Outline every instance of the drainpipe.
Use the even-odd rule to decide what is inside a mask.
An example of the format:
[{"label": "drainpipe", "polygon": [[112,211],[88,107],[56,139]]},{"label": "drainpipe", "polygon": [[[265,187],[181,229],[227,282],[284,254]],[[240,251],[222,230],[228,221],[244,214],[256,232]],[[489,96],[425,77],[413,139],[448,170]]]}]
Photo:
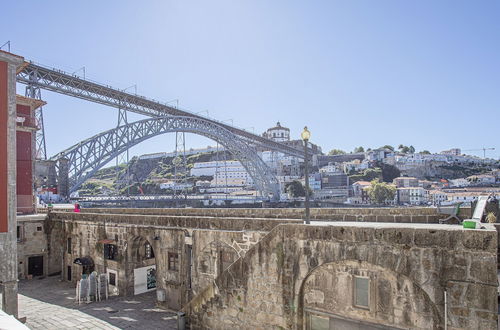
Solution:
[{"label": "drainpipe", "polygon": [[445,322],[444,327],[444,329],[447,330],[447,322],[448,324],[447,319],[447,292],[448,291],[444,290],[444,324]]},{"label": "drainpipe", "polygon": [[[103,261],[104,273],[107,277],[107,262],[105,248],[104,243],[102,244],[103,250],[102,249],[103,256]],[[104,238],[107,238],[106,227],[106,220],[105,217],[103,221],[104,229]]]}]

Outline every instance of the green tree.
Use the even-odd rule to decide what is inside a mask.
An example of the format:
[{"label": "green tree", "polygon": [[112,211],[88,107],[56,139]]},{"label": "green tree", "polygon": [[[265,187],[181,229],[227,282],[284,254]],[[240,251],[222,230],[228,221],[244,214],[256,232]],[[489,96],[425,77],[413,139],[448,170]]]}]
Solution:
[{"label": "green tree", "polygon": [[364,148],[361,146],[358,147],[354,149],[354,153],[359,153],[364,152]]},{"label": "green tree", "polygon": [[390,145],[385,145],[380,148],[384,149],[388,149],[392,151],[394,151],[394,147]]},{"label": "green tree", "polygon": [[346,154],[346,152],[342,150],[338,149],[333,149],[327,154],[330,155],[339,155]]},{"label": "green tree", "polygon": [[386,182],[390,183],[396,178],[400,176],[400,170],[396,167],[392,165],[383,163],[381,165],[382,174],[382,178],[384,182]]},{"label": "green tree", "polygon": [[376,168],[369,168],[364,171],[364,180],[367,181],[371,181],[377,179],[379,179],[381,175],[381,173],[380,169]]},{"label": "green tree", "polygon": [[379,180],[373,180],[370,185],[368,189],[368,195],[370,199],[373,203],[380,204],[384,204],[388,201],[393,200],[396,192],[396,188],[395,187],[384,182],[380,182]]},{"label": "green tree", "polygon": [[415,153],[415,148],[411,145],[410,144],[409,151],[411,154]]},{"label": "green tree", "polygon": [[305,197],[305,189],[304,187],[299,181],[295,180],[286,185],[285,187],[285,191],[293,197]]},{"label": "green tree", "polygon": [[426,150],[424,150],[419,153],[421,154],[427,154],[427,155],[431,154],[430,151]]},{"label": "green tree", "polygon": [[410,152],[410,148],[406,146],[404,146],[398,150],[400,150],[400,152],[405,153],[405,154]]}]

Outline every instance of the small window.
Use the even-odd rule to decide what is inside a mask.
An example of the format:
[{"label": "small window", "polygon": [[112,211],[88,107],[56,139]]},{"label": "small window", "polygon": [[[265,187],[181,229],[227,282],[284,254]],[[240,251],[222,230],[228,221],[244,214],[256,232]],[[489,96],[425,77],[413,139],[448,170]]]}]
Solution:
[{"label": "small window", "polygon": [[35,229],[39,232],[43,231],[42,230],[42,226],[37,226],[37,229]]},{"label": "small window", "polygon": [[21,242],[22,240],[22,231],[21,226],[17,226],[17,242]]},{"label": "small window", "polygon": [[145,259],[151,259],[155,257],[154,254],[151,244],[148,242],[147,242],[144,247],[145,249]]},{"label": "small window", "polygon": [[177,271],[179,270],[178,265],[178,254],[176,253],[170,253],[169,251],[168,256],[168,270]]},{"label": "small window", "polygon": [[113,244],[104,244],[104,258],[108,260],[115,260],[117,256],[117,246]]},{"label": "small window", "polygon": [[72,240],[71,238],[67,238],[67,253],[70,254],[72,253]]},{"label": "small window", "polygon": [[365,277],[359,277],[355,276],[354,279],[354,304],[356,307],[369,308],[369,278]]},{"label": "small window", "polygon": [[116,285],[116,274],[111,272],[109,272],[109,285],[117,286]]}]

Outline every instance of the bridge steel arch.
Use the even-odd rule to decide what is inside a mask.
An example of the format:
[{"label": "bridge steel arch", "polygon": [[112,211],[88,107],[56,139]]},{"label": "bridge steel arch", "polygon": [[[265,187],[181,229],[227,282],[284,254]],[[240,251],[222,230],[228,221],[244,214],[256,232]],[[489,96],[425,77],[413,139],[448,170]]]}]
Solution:
[{"label": "bridge steel arch", "polygon": [[129,148],[157,135],[173,132],[186,132],[201,135],[216,141],[225,147],[242,164],[254,181],[257,188],[261,193],[263,198],[279,199],[279,187],[277,178],[259,156],[256,151],[248,142],[227,129],[209,120],[184,116],[168,116],[164,117],[147,119],[138,121],[103,132],[81,142],[53,156],[51,160],[57,161],[62,158],[68,159],[69,167],[70,193],[75,191],[98,170],[117,156]]}]

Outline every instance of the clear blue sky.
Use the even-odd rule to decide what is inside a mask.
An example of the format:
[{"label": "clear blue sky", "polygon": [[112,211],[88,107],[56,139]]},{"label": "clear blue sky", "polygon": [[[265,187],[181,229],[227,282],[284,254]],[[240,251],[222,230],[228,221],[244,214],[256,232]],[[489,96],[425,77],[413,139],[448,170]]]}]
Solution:
[{"label": "clear blue sky", "polygon": [[[308,125],[312,132],[312,142],[322,145],[324,152],[336,147],[350,151],[356,146],[377,147],[386,144],[413,144],[417,150],[427,149],[434,152],[454,147],[465,149],[496,147],[488,156],[500,158],[500,1],[439,0],[403,1],[398,0],[332,1],[233,1],[122,1],[9,1],[3,4],[0,19],[0,44],[11,39],[12,51],[40,63],[71,71],[86,67],[87,77],[122,88],[137,84],[139,94],[165,101],[179,98],[181,106],[196,112],[208,110],[211,117],[222,120],[233,119],[235,125],[261,133],[277,121],[291,128],[292,136],[298,138],[303,126]],[[116,125],[117,110],[60,95],[42,92],[48,105],[44,108],[49,156],[85,138]],[[168,134],[148,141],[134,148],[132,154],[172,150],[175,136]],[[190,134],[187,138],[188,147],[206,146],[212,142]]]}]

